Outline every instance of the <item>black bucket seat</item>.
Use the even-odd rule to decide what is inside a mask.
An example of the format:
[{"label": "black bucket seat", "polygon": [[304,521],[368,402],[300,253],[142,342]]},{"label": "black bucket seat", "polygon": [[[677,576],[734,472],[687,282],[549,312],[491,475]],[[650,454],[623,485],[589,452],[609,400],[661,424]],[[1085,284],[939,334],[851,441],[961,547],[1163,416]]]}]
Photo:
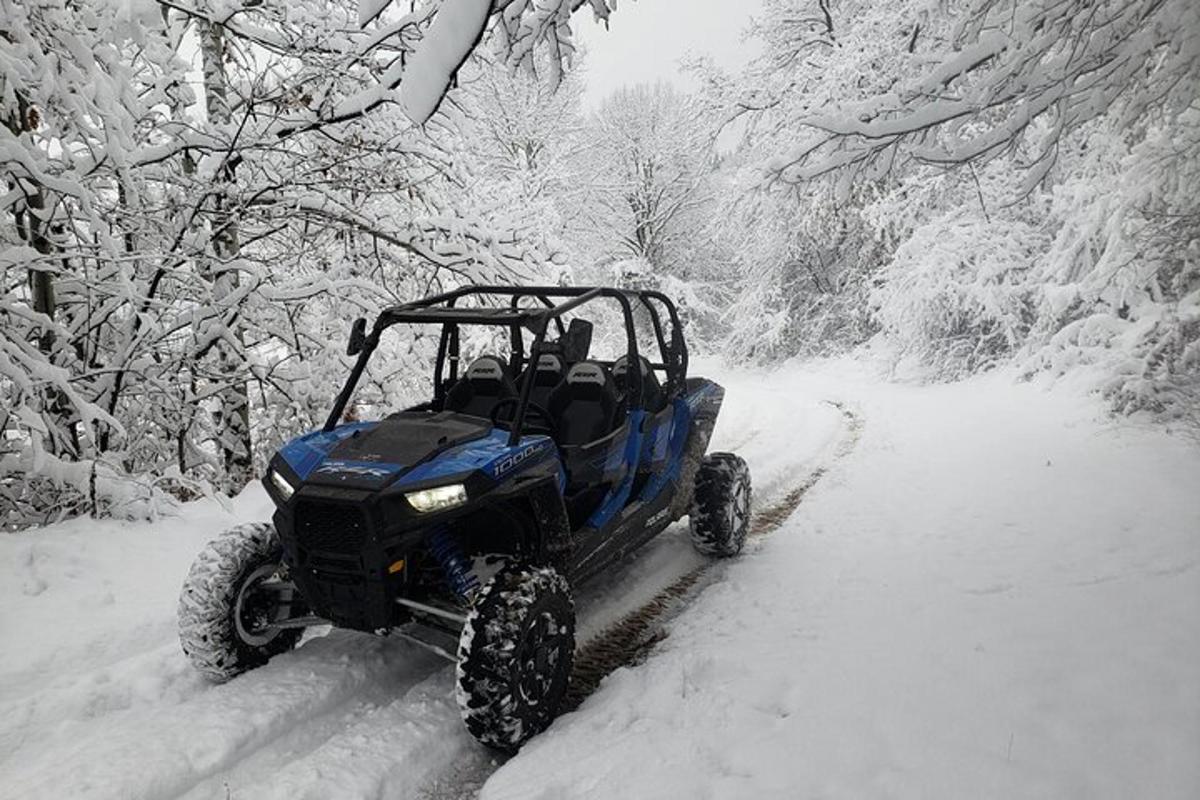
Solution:
[{"label": "black bucket seat", "polygon": [[505,363],[495,356],[481,356],[469,365],[462,379],[455,383],[446,396],[445,409],[450,411],[480,417],[489,418],[493,408],[499,401],[516,397],[516,390]]},{"label": "black bucket seat", "polygon": [[[651,414],[661,411],[666,405],[666,396],[659,380],[648,359],[639,355],[638,359],[641,369],[643,407]],[[613,364],[612,373],[616,389],[620,397],[627,399],[629,384],[629,369],[628,356],[622,356]]]},{"label": "black bucket seat", "polygon": [[556,353],[544,353],[539,358],[536,364],[530,366],[522,374],[520,383],[529,380],[533,381],[530,393],[530,401],[544,409],[549,410],[550,397],[553,391],[564,379],[565,363],[563,357]]},{"label": "black bucket seat", "polygon": [[580,445],[603,438],[615,429],[620,405],[612,377],[601,364],[591,361],[584,361],[571,366],[564,379],[550,394],[548,409],[557,424],[559,445]]}]

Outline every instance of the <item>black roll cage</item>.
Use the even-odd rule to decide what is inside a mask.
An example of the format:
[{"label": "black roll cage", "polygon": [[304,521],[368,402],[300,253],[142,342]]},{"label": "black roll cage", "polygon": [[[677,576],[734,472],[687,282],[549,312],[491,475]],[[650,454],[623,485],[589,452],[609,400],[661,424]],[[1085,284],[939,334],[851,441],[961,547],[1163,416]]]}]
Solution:
[{"label": "black roll cage", "polygon": [[[562,316],[596,299],[613,298],[620,304],[626,327],[627,357],[632,368],[639,358],[633,308],[639,302],[648,312],[663,359],[661,363],[651,363],[652,368],[666,370],[668,396],[674,396],[684,390],[688,364],[688,354],[677,309],[672,301],[660,292],[652,290],[631,290],[602,287],[573,287],[551,286],[525,287],[471,285],[389,308],[380,314],[366,338],[344,386],[337,396],[323,430],[330,431],[338,425],[346,406],[385,330],[393,325],[407,323],[442,325],[434,374],[434,402],[444,401],[445,386],[443,365],[448,359],[450,366],[448,381],[457,379],[460,324],[509,326],[512,337],[510,368],[515,376],[527,363],[536,363],[542,353],[545,337],[551,321],[555,323],[560,336],[565,332]],[[508,442],[511,447],[520,442],[533,381],[522,381]],[[472,297],[510,297],[510,306],[463,308],[455,306],[459,298]],[[643,408],[642,381],[630,381],[629,406],[630,411]],[[655,302],[666,308],[671,325],[671,336],[667,340]],[[534,335],[528,359],[524,356],[522,331],[527,327]],[[520,300],[533,297],[542,303],[542,308],[520,307]],[[564,302],[554,303],[551,298],[563,298]]]}]

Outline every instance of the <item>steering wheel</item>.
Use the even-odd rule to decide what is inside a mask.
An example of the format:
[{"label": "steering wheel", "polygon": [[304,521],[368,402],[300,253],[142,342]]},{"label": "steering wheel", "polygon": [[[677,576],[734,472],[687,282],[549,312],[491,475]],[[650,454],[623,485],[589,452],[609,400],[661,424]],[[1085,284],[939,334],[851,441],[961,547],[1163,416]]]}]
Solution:
[{"label": "steering wheel", "polygon": [[[527,404],[525,426],[526,431],[530,430],[531,425],[536,426],[535,431],[548,434],[553,439],[557,440],[557,426],[549,410],[531,401]],[[500,400],[492,408],[489,415],[493,424],[500,424],[501,409],[513,406],[514,411],[520,400],[514,397]],[[504,421],[510,425],[514,421],[509,419]]]}]

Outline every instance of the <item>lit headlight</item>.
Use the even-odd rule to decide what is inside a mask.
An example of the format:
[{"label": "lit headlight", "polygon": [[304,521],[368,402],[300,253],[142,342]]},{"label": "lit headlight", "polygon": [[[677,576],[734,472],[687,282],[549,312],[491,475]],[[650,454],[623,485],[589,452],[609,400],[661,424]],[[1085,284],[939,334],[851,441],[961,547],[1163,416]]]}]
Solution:
[{"label": "lit headlight", "polygon": [[295,489],[277,470],[270,470],[270,479],[285,501],[291,498],[294,493]]},{"label": "lit headlight", "polygon": [[463,504],[467,499],[467,494],[463,484],[453,484],[412,492],[405,494],[407,501],[418,511],[423,513],[447,509]]}]

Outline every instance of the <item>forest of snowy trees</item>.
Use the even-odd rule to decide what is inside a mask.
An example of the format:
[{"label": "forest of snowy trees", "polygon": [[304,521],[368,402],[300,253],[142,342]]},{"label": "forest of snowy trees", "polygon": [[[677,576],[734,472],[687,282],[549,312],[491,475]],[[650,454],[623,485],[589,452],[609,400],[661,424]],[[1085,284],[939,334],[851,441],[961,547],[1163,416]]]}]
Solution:
[{"label": "forest of snowy trees", "polygon": [[[1089,370],[1116,410],[1196,420],[1200,400],[1200,7],[1194,0],[765,0],[753,31],[762,52],[737,74],[696,63],[697,93],[651,84],[621,89],[592,111],[580,103],[586,56],[572,40],[572,15],[621,13],[610,0],[123,0],[0,0],[0,166],[5,184],[0,223],[0,527],[16,528],[78,514],[143,515],[176,500],[242,488],[281,440],[320,425],[351,362],[344,352],[349,321],[395,303],[468,282],[656,285],[680,300],[698,349],[758,363],[848,351],[870,343],[928,379],[952,379],[1009,363],[1029,374]],[[431,352],[417,333],[399,342],[367,381],[378,396],[407,400],[412,363]]]}]

